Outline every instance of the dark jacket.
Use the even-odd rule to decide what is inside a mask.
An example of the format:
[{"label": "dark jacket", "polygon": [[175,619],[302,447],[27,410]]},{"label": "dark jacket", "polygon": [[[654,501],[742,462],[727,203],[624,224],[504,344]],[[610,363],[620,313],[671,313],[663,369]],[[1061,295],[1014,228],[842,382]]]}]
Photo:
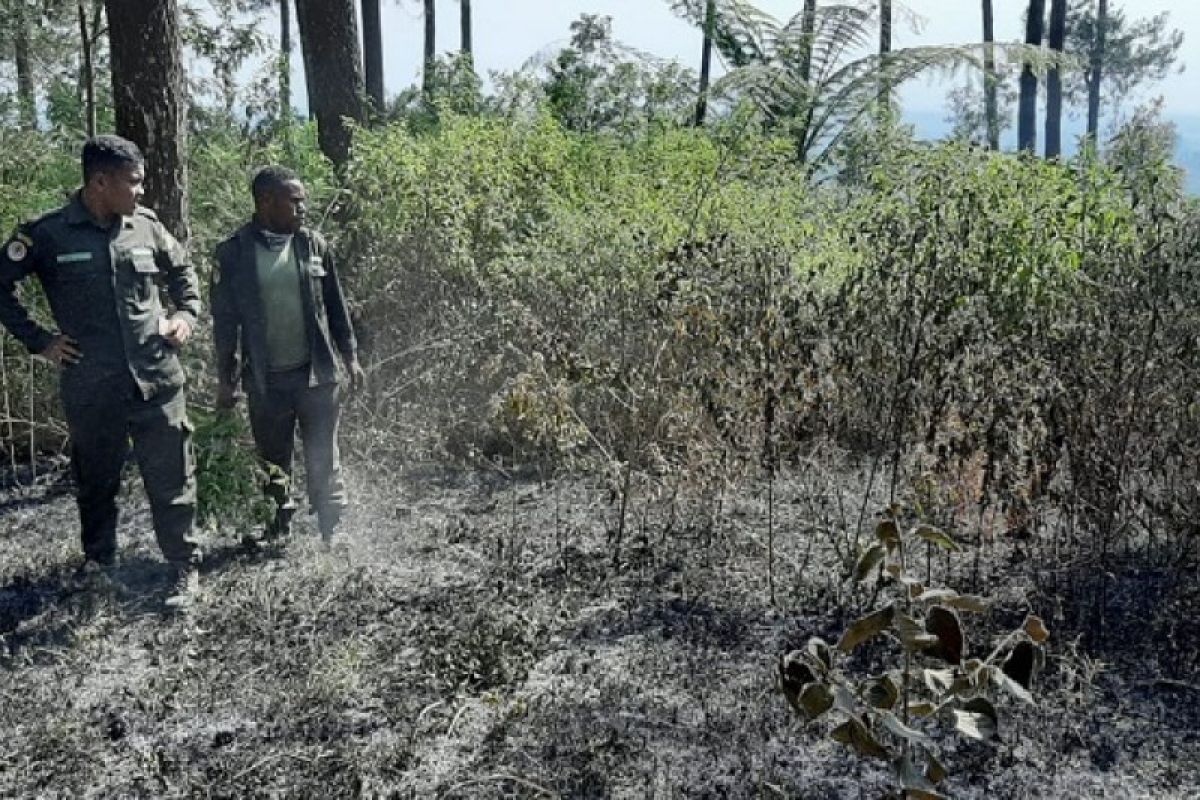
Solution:
[{"label": "dark jacket", "polygon": [[[239,375],[261,393],[266,393],[268,354],[263,301],[258,280],[254,239],[260,227],[251,221],[217,246],[211,293],[218,381],[226,386],[236,386]],[[342,372],[336,354],[347,360],[355,356],[357,346],[349,314],[337,274],[334,258],[324,238],[317,232],[304,228],[294,236],[293,246],[297,262],[302,272],[301,293],[310,348],[310,386],[337,382]]]},{"label": "dark jacket", "polygon": [[159,332],[159,323],[166,314],[158,288],[164,285],[178,316],[193,326],[201,310],[197,278],[182,247],[149,209],[141,208],[109,226],[100,225],[91,217],[78,193],[68,204],[20,227],[0,253],[0,321],[30,352],[40,353],[56,335],[38,324],[16,298],[16,284],[32,273],[38,276],[58,329],[78,342],[83,358],[60,372],[64,396],[82,399],[132,377],[145,399],[184,384],[184,374],[175,349]]}]

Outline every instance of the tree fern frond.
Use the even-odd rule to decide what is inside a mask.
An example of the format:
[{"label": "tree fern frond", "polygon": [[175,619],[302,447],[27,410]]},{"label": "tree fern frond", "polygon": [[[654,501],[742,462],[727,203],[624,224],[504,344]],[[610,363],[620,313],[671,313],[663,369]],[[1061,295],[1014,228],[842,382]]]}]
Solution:
[{"label": "tree fern frond", "polygon": [[848,52],[868,47],[873,39],[876,16],[874,9],[851,4],[842,4],[833,6],[819,7],[812,49],[812,64],[811,73],[818,82],[828,77]]},{"label": "tree fern frond", "polygon": [[751,100],[766,123],[775,124],[782,117],[797,111],[799,107],[808,102],[809,86],[803,82],[784,64],[777,62],[753,64],[727,73],[712,86],[713,94],[733,101],[743,97]]},{"label": "tree fern frond", "polygon": [[[736,68],[753,62],[766,60],[773,49],[780,23],[770,14],[743,0],[718,0],[716,26],[714,33],[714,45],[725,59]],[[670,7],[678,15],[698,27],[704,26],[705,0],[671,0]]]},{"label": "tree fern frond", "polygon": [[920,74],[935,69],[953,70],[966,66],[979,66],[980,58],[973,48],[928,46],[894,51],[886,55],[873,55],[847,64],[835,72],[816,94],[819,99],[808,132],[808,141],[803,144],[809,152],[826,135],[831,127],[844,126],[863,115],[870,112],[888,90]]}]

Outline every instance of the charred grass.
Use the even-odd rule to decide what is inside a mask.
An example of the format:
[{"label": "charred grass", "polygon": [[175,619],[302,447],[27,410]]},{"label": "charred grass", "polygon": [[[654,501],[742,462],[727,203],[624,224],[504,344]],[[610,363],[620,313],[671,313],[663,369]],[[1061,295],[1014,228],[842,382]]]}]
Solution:
[{"label": "charred grass", "polygon": [[[614,559],[614,510],[605,491],[588,481],[485,480],[480,474],[412,470],[384,485],[361,482],[345,540],[325,552],[306,529],[285,547],[249,554],[219,536],[211,543],[205,602],[187,616],[162,607],[163,580],[136,491],[122,531],[124,565],[115,592],[74,588],[74,507],[56,496],[4,515],[0,602],[3,627],[0,794],[17,797],[880,797],[887,765],[858,762],[829,738],[823,726],[801,724],[777,692],[775,658],[816,634],[832,640],[868,599],[844,589],[845,565],[834,539],[823,534],[802,475],[780,479],[774,604],[766,584],[765,497],[760,486],[743,486],[718,505],[705,497],[645,502],[619,559]],[[1035,707],[1007,706],[998,741],[987,744],[938,741],[954,773],[947,791],[958,797],[1188,797],[1199,789],[1189,765],[1200,759],[1196,689],[1185,681],[1195,668],[1195,586],[1125,571],[1105,589],[1110,612],[1103,639],[1089,646],[1090,621],[1047,613],[1056,634]],[[998,541],[988,545],[984,573],[997,602],[970,647],[987,647],[989,632],[1046,600],[1027,562],[1012,558],[1020,543]],[[867,673],[885,662],[883,644],[856,651],[852,667]],[[947,561],[929,566],[949,583],[966,583],[972,565]],[[1167,603],[1174,623],[1138,624],[1142,610]],[[1076,575],[1080,600],[1093,588]]]}]

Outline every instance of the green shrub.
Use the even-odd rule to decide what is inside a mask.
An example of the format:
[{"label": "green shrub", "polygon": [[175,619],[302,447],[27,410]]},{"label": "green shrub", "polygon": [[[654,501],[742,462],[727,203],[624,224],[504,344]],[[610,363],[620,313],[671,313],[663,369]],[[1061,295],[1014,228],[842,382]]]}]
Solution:
[{"label": "green shrub", "polygon": [[193,427],[193,444],[196,460],[197,502],[197,525],[211,532],[227,532],[242,536],[254,533],[272,519],[274,507],[262,492],[266,475],[256,456],[246,423],[241,416],[233,413],[214,412],[194,406],[188,411]]},{"label": "green shrub", "polygon": [[[981,742],[997,738],[1000,725],[997,706],[1002,698],[1034,704],[1030,689],[1045,660],[1043,645],[1049,636],[1040,618],[1029,614],[1020,628],[1003,637],[988,653],[974,658],[960,612],[978,614],[989,609],[987,599],[924,585],[911,566],[920,545],[954,552],[961,549],[954,539],[934,527],[918,524],[905,533],[896,517],[890,514],[877,526],[875,542],[861,554],[852,577],[861,582],[873,580],[890,594],[889,600],[850,625],[833,648],[818,637],[781,657],[778,669],[782,692],[798,714],[810,724],[830,713],[841,721],[828,734],[863,757],[883,760],[891,765],[897,798],[942,798],[939,787],[948,776],[932,731],[940,727]],[[854,679],[845,658],[875,637],[885,637],[893,642],[895,659],[882,674]]]}]

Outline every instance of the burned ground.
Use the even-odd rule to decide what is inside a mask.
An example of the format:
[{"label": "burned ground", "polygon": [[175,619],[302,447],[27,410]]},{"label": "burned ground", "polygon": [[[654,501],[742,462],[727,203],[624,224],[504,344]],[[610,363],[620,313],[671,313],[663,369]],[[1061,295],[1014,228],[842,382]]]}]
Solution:
[{"label": "burned ground", "polygon": [[[231,537],[211,536],[205,602],[190,615],[173,615],[162,605],[166,585],[137,486],[126,491],[119,589],[74,589],[70,572],[78,562],[74,506],[49,476],[1,515],[0,621],[4,740],[0,750],[0,795],[18,797],[881,797],[887,765],[861,762],[828,738],[826,723],[802,724],[777,691],[777,656],[817,634],[832,640],[865,600],[845,586],[832,541],[813,533],[803,476],[783,478],[776,489],[776,603],[767,585],[763,487],[744,486],[721,503],[646,502],[617,559],[607,492],[585,480],[548,483],[415,467],[377,483],[360,477],[344,540],[325,552],[307,527],[286,547],[248,553]],[[1185,681],[1196,668],[1195,589],[1145,571],[1112,583],[1104,639],[1089,642],[1086,622],[1047,614],[1054,636],[1034,707],[1003,703],[1000,737],[990,744],[939,738],[953,797],[1194,797],[1199,790],[1200,716],[1196,687]],[[1050,606],[1015,551],[1022,543],[1001,540],[986,547],[994,611],[973,625],[975,649],[1032,603]],[[1141,611],[1157,603],[1178,603],[1173,631],[1138,624]],[[870,671],[885,654],[883,645],[855,654],[849,668]]]}]

